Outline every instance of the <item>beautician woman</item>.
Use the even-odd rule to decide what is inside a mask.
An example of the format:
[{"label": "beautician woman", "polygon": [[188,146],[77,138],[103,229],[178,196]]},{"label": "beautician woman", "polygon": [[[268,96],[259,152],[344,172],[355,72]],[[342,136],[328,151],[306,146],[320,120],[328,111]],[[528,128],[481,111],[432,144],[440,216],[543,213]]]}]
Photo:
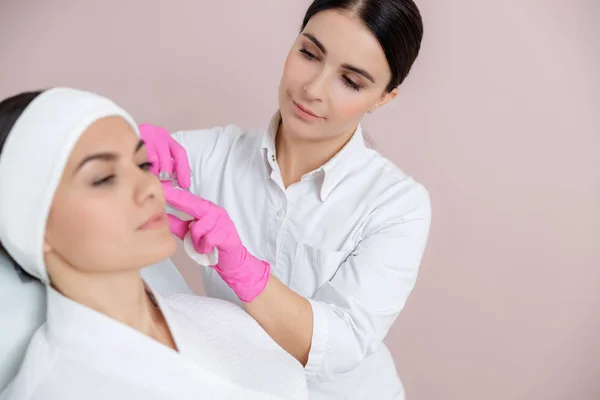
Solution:
[{"label": "beautician woman", "polygon": [[[430,202],[426,189],[365,144],[360,122],[366,113],[372,113],[393,100],[419,52],[423,31],[421,16],[413,0],[315,0],[308,9],[300,32],[287,57],[279,89],[279,109],[265,130],[251,132],[235,126],[180,132],[170,136],[164,129],[150,125],[141,125],[142,138],[146,141],[154,172],[174,172],[183,190],[164,186],[169,203],[196,218],[191,224],[171,217],[171,230],[182,238],[189,230],[197,250],[206,254],[215,246],[219,251],[219,265],[203,270],[206,295],[241,302],[246,310],[281,346],[304,364],[312,398],[357,399],[404,399],[404,390],[383,340],[413,289],[427,240],[430,223]],[[403,134],[401,123],[389,135]]]}]

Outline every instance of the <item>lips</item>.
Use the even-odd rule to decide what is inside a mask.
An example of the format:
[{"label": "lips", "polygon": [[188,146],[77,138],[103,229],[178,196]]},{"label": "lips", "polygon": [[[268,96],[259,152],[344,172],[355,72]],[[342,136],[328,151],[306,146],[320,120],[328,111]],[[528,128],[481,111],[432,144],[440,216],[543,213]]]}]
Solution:
[{"label": "lips", "polygon": [[294,105],[298,108],[303,112],[315,118],[322,118],[306,107],[303,106],[293,101]]},{"label": "lips", "polygon": [[159,228],[165,226],[168,221],[165,211],[161,211],[154,214],[145,222],[137,229],[142,230],[149,230]]}]

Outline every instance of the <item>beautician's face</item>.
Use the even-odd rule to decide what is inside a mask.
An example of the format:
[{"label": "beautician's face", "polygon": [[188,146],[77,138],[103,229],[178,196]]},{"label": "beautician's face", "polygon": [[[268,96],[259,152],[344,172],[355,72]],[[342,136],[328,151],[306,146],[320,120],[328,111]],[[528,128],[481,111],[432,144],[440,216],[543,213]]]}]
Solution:
[{"label": "beautician's face", "polygon": [[168,223],[165,213],[165,201],[159,180],[149,172],[145,148],[129,125],[119,117],[109,117],[97,121],[82,135],[71,154],[63,174],[52,205],[46,232],[46,256],[57,256],[74,268],[95,273],[122,271],[138,269],[171,256],[175,250],[175,242],[168,228]]},{"label": "beautician's face", "polygon": [[[367,111],[376,109],[395,97],[397,90],[389,93],[385,90],[391,79],[391,73],[383,50],[377,40],[359,19],[353,17],[348,14],[335,11],[324,11],[313,16],[297,39],[288,55],[280,85],[279,94],[280,109],[287,133],[308,140],[327,140],[352,132]],[[315,115],[310,115],[306,111]]]}]

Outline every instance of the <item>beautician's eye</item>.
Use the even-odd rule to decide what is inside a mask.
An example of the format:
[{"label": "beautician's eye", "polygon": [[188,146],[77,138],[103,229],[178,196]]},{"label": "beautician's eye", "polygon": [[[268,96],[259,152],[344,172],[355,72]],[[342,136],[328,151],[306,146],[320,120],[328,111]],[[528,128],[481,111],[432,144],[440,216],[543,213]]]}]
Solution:
[{"label": "beautician's eye", "polygon": [[362,89],[362,87],[356,83],[346,76],[344,75],[342,75],[342,79],[344,84],[349,88],[356,91],[361,91]]},{"label": "beautician's eye", "polygon": [[146,162],[139,164],[139,168],[146,171],[150,170],[152,168],[153,164],[152,162]]},{"label": "beautician's eye", "polygon": [[319,61],[317,57],[306,49],[302,48],[302,49],[298,51],[303,55],[303,57],[310,61],[315,60]]}]

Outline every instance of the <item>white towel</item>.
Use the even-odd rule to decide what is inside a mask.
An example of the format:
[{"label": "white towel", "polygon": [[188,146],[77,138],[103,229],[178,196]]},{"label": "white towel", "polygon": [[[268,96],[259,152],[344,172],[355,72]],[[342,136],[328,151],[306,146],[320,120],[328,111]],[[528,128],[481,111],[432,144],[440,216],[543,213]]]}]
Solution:
[{"label": "white towel", "polygon": [[72,150],[81,136],[91,124],[102,118],[110,116],[119,116],[129,122],[135,132],[139,135],[137,126],[128,113],[111,101],[94,93],[67,88],[54,88],[46,91],[35,98],[18,119],[8,136],[0,157],[0,240],[8,252],[22,268],[45,283],[49,282],[44,260],[43,246],[47,219],[53,199],[63,171]]}]

